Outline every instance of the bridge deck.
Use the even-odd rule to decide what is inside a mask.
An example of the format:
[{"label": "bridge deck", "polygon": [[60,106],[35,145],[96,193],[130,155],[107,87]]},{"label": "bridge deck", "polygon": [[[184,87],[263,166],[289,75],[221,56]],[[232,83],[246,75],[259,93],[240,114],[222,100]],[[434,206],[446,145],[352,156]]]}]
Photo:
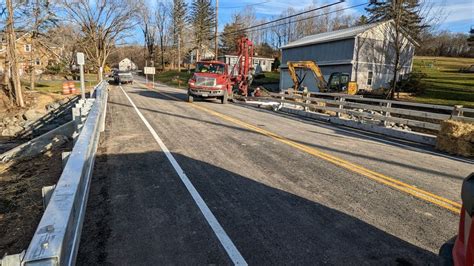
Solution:
[{"label": "bridge deck", "polygon": [[[116,264],[227,264],[239,261],[239,257],[252,264],[313,264],[317,262],[340,264],[363,262],[374,264],[401,263],[408,262],[418,264],[437,261],[436,253],[441,244],[456,233],[458,219],[455,213],[417,196],[374,180],[366,170],[375,172],[440,196],[444,199],[459,202],[460,181],[472,171],[472,163],[461,159],[437,154],[426,148],[312,121],[278,115],[233,104],[223,105],[210,101],[186,104],[184,91],[162,86],[156,91],[146,90],[136,84],[120,87],[113,86],[110,91],[106,131],[99,147],[78,260],[79,264],[111,263]],[[364,171],[338,164],[331,157],[360,166]],[[198,204],[193,189],[202,199],[210,214]],[[189,179],[191,186],[183,184],[183,176]],[[176,160],[175,166],[170,163],[170,156]],[[134,108],[133,103],[143,116],[143,120]],[[219,225],[227,238],[219,233]],[[212,216],[219,224],[212,224]]]}]

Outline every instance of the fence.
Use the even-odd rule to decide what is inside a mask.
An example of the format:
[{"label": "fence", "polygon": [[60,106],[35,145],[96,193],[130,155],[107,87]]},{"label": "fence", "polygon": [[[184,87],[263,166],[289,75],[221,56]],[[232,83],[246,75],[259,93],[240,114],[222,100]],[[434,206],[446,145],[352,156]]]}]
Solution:
[{"label": "fence", "polygon": [[95,99],[89,99],[80,102],[76,109],[75,119],[77,126],[77,133],[74,147],[68,159],[60,178],[51,195],[49,202],[28,248],[22,260],[22,265],[74,265],[78,249],[89,189],[96,151],[100,134],[104,129],[107,98],[107,82],[101,82],[94,89]]},{"label": "fence", "polygon": [[451,119],[472,123],[474,123],[474,109],[457,106],[447,106],[406,102],[368,98],[363,98],[362,96],[331,93],[309,93],[293,92],[290,90],[283,93],[270,93],[265,97],[252,97],[252,99],[260,101],[268,101],[303,107],[305,111],[322,111],[331,116],[343,117],[345,115],[350,119],[364,122],[379,123],[387,127],[390,123],[402,124],[411,127],[436,132],[440,130],[440,121]]}]

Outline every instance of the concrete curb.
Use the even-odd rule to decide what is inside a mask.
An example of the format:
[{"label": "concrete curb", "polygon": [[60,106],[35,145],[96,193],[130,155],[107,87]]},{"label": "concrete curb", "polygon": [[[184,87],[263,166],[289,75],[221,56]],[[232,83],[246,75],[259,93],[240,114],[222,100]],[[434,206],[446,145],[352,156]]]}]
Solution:
[{"label": "concrete curb", "polygon": [[[343,119],[323,114],[313,112],[309,112],[292,108],[282,106],[278,108],[270,108],[275,111],[278,110],[283,112],[292,114],[321,121],[328,122],[335,124],[376,133],[387,136],[410,141],[423,144],[429,145],[434,147],[436,144],[436,136],[417,132],[398,130],[399,129],[388,128],[372,124],[362,123],[358,121]],[[248,105],[260,108],[266,109],[270,109],[268,105],[262,105],[254,103],[248,104],[244,103],[244,105]]]},{"label": "concrete curb", "polygon": [[393,137],[418,143],[426,144],[432,146],[436,146],[436,136],[432,135],[415,132],[399,130],[366,123],[362,123],[358,121],[342,119],[337,117],[333,117],[321,114],[311,112],[307,112],[303,110],[298,110],[286,107],[282,107],[280,111],[306,117],[324,121],[353,128],[360,129],[367,131],[381,134],[387,136]]}]

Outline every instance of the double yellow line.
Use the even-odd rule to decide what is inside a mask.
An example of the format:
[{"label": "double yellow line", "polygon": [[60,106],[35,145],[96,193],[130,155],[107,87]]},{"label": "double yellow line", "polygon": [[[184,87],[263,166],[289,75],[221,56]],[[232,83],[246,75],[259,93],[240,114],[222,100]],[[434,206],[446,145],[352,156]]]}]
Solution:
[{"label": "double yellow line", "polygon": [[[400,191],[404,192],[414,197],[436,205],[443,208],[451,211],[457,214],[460,214],[461,208],[461,204],[418,188],[398,180],[376,172],[368,169],[364,167],[331,155],[314,148],[301,144],[269,131],[260,128],[237,119],[196,104],[192,104],[191,106],[198,109],[227,121],[231,122],[253,131],[272,138],[280,142],[317,157],[332,163],[336,165],[356,173],[375,181]],[[180,101],[182,100],[173,96],[161,92],[157,92],[168,98]]]}]

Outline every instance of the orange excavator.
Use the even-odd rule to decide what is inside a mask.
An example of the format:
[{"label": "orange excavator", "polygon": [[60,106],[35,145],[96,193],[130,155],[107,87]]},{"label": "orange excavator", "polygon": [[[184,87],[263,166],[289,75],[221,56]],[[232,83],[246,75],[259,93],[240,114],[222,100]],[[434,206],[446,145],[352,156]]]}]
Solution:
[{"label": "orange excavator", "polygon": [[296,69],[309,69],[313,74],[318,84],[319,92],[329,92],[346,93],[354,96],[357,92],[357,83],[349,81],[350,77],[348,73],[337,72],[331,73],[330,77],[328,82],[325,80],[320,68],[315,62],[311,61],[288,61],[287,64],[289,72],[294,84],[293,88],[295,91],[302,90],[301,86],[306,76],[306,74],[301,77],[297,74]]}]

